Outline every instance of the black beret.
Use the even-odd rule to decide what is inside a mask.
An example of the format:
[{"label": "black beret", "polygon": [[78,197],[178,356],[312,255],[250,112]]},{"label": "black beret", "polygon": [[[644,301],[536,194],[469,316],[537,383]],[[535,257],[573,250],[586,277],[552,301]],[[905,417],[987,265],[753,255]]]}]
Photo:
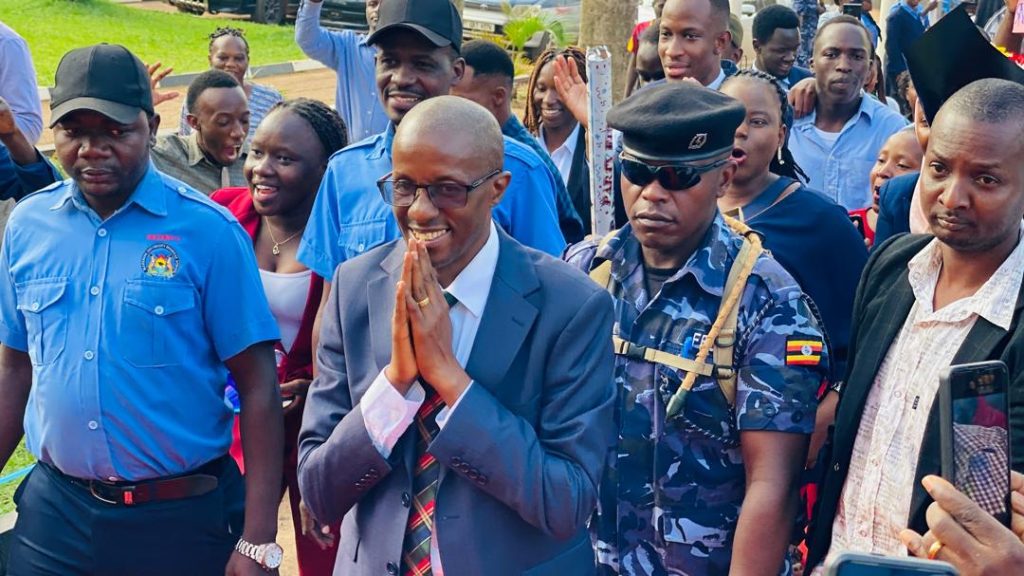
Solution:
[{"label": "black beret", "polygon": [[609,126],[622,132],[623,151],[641,160],[679,162],[699,161],[722,155],[733,150],[735,131],[745,118],[746,108],[737,100],[692,82],[666,82],[646,87],[613,107],[606,116]]},{"label": "black beret", "polygon": [[905,55],[911,79],[928,121],[932,122],[945,101],[961,89],[977,80],[992,78],[998,78],[1024,84],[1024,71],[990,44],[982,35],[966,12],[966,6],[961,4],[925,32],[908,50]]}]

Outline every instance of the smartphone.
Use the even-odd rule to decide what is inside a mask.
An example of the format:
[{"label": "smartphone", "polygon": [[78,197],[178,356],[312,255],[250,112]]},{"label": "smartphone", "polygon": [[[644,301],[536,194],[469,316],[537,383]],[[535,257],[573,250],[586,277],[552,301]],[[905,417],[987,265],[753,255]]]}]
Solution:
[{"label": "smartphone", "polygon": [[1006,526],[1010,526],[1010,461],[1008,394],[1009,377],[1006,365],[1000,361],[982,362],[950,366],[940,377],[939,401],[940,405],[942,476]]},{"label": "smartphone", "polygon": [[852,16],[859,19],[862,14],[862,4],[859,2],[850,2],[842,4],[842,14]]},{"label": "smartphone", "polygon": [[901,557],[886,557],[868,554],[854,553],[842,553],[828,566],[826,576],[833,576],[959,576],[958,571],[950,564],[943,562]]}]

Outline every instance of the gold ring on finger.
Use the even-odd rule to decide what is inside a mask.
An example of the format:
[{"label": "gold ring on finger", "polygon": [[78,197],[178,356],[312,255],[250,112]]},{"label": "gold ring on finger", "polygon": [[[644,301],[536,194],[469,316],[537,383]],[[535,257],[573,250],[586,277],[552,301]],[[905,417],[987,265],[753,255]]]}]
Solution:
[{"label": "gold ring on finger", "polygon": [[421,308],[428,306],[430,302],[430,298],[429,297],[425,297],[421,300],[416,301],[417,305]]},{"label": "gold ring on finger", "polygon": [[929,547],[927,556],[929,560],[933,560],[937,557],[944,545],[941,541],[936,540]]}]

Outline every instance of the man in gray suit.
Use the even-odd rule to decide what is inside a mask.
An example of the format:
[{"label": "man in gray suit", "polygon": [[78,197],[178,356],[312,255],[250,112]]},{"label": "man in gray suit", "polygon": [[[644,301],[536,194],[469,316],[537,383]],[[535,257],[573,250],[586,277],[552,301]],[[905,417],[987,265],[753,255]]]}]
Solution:
[{"label": "man in gray suit", "polygon": [[511,176],[502,170],[503,146],[500,127],[487,110],[465,99],[445,96],[424,101],[409,112],[395,133],[392,172],[377,181],[384,201],[391,204],[404,237],[342,264],[335,273],[323,321],[317,360],[318,374],[309,392],[300,439],[299,481],[306,504],[321,523],[343,519],[335,574],[490,575],[519,574],[564,576],[594,573],[594,557],[585,526],[595,507],[597,486],[614,439],[610,297],[583,274],[512,239],[493,224],[490,211],[501,199]]}]

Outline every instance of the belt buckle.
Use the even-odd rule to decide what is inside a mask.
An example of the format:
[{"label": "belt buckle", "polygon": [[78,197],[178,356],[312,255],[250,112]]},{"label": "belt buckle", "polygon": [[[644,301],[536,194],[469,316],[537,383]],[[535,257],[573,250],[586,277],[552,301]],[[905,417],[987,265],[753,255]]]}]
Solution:
[{"label": "belt buckle", "polygon": [[100,495],[96,490],[96,482],[92,480],[89,484],[89,489],[92,496],[97,499],[105,503],[116,505],[123,505],[130,506],[134,505],[134,485],[117,488],[122,490],[122,501],[111,500]]}]

